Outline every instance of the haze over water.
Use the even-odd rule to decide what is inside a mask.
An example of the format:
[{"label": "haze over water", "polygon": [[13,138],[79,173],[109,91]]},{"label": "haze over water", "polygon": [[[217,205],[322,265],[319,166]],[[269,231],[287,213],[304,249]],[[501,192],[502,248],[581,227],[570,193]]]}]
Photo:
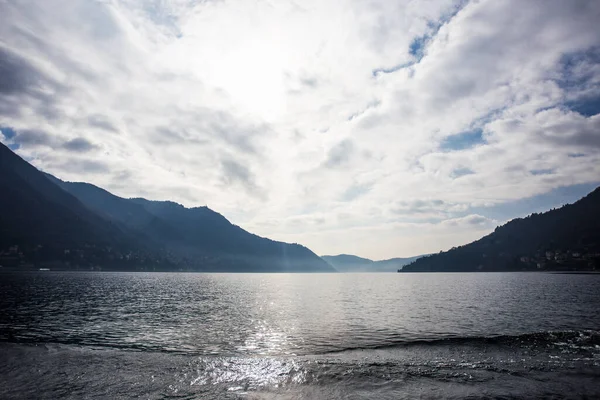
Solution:
[{"label": "haze over water", "polygon": [[121,398],[139,396],[146,398],[229,398],[332,397],[365,398],[505,397],[600,396],[600,321],[597,316],[599,276],[525,273],[475,274],[241,274],[74,273],[42,272],[23,274],[3,274],[0,286],[0,385],[6,398],[100,397]]}]

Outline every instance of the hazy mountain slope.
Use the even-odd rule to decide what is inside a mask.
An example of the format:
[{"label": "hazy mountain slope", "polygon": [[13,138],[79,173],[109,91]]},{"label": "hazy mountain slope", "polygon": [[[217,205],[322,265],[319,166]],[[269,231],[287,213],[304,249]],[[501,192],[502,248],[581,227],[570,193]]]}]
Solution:
[{"label": "hazy mountain slope", "polygon": [[221,215],[205,207],[186,208],[176,203],[167,201],[151,201],[139,198],[133,199],[121,198],[91,184],[66,182],[52,177],[55,182],[95,212],[111,220],[114,224],[135,233],[138,237],[151,240],[162,245],[177,262],[184,267],[198,270],[221,271],[333,272],[332,268],[308,249],[300,245],[278,242],[254,235],[232,224]]},{"label": "hazy mountain slope", "polygon": [[372,260],[352,255],[343,254],[333,256],[329,255],[321,256],[321,258],[327,262],[335,268],[339,272],[361,272],[368,271],[373,264]]},{"label": "hazy mountain slope", "polygon": [[15,154],[5,146],[0,143],[0,265],[4,267],[47,267],[73,269],[107,268],[121,270],[135,269],[142,265],[153,267],[171,268],[172,264],[159,256],[159,247],[154,244],[149,243],[107,219],[95,213],[76,198],[59,187],[44,174]]},{"label": "hazy mountain slope", "polygon": [[540,214],[533,214],[525,218],[514,219],[503,226],[498,227],[494,232],[475,242],[441,253],[422,258],[405,267],[402,271],[482,271],[566,269],[591,269],[600,267],[600,189],[599,187],[585,197],[572,204]]},{"label": "hazy mountain slope", "polygon": [[233,224],[220,214],[206,207],[186,208],[176,203],[165,201],[151,201],[137,198],[130,200],[144,206],[151,213],[162,219],[175,228],[182,238],[177,244],[180,250],[192,256],[206,256],[207,262],[211,260],[229,265],[229,268],[244,270],[248,268],[259,271],[334,272],[333,268],[307,248],[298,244],[291,244],[275,241],[252,234]]},{"label": "hazy mountain slope", "polygon": [[417,256],[404,258],[394,258],[386,260],[376,261],[374,267],[374,271],[379,272],[397,272],[398,270],[420,258],[426,255],[421,255]]},{"label": "hazy mountain slope", "polygon": [[45,174],[50,180],[75,197],[91,210],[125,229],[136,231],[136,235],[141,235],[147,239],[149,238],[159,242],[167,242],[180,239],[179,233],[169,225],[153,214],[146,210],[144,206],[133,201],[116,196],[107,191],[92,184],[76,182],[65,182],[49,174]]},{"label": "hazy mountain slope", "polygon": [[4,145],[0,143],[0,212],[0,245],[10,245],[19,243],[30,245],[80,245],[90,242],[115,245],[124,240],[123,232],[115,226],[92,212],[73,196],[67,193],[53,183],[42,173],[14,153]]},{"label": "hazy mountain slope", "polygon": [[396,258],[380,261],[376,261],[352,255],[342,254],[341,255],[331,256],[321,256],[324,260],[331,264],[334,268],[340,272],[395,272],[399,269],[422,256],[418,256],[406,258]]}]

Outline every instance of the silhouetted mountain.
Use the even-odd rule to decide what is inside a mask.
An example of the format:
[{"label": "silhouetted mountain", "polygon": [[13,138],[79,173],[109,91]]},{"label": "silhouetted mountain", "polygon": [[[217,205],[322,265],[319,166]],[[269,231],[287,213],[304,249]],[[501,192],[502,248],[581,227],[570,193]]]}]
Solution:
[{"label": "silhouetted mountain", "polygon": [[187,208],[171,201],[152,201],[140,198],[123,199],[93,185],[85,183],[64,182],[54,178],[59,185],[96,212],[108,218],[116,224],[135,231],[163,244],[169,252],[183,260],[184,264],[194,269],[217,271],[252,271],[331,272],[335,270],[308,249],[300,245],[278,242],[252,234],[233,224],[220,214],[206,207]]},{"label": "silhouetted mountain", "polygon": [[67,245],[88,243],[92,242],[105,245],[114,245],[123,240],[124,234],[117,227],[93,213],[74,197],[55,185],[34,167],[24,161],[5,146],[0,144],[0,214],[0,245],[11,245],[16,243],[29,244],[54,244]]},{"label": "silhouetted mountain", "polygon": [[146,239],[150,238],[158,242],[181,239],[179,234],[169,225],[153,214],[146,210],[144,206],[131,200],[118,197],[103,189],[88,183],[70,182],[65,182],[49,174],[45,174],[51,181],[62,188],[82,202],[85,206],[104,218],[125,230],[132,230],[136,232],[136,235],[143,235]]},{"label": "silhouetted mountain", "polygon": [[[83,253],[91,265],[98,264],[101,260],[117,254],[146,254],[147,250],[137,238],[93,212],[80,202],[77,198],[61,189],[42,173],[19,157],[4,145],[0,144],[0,220],[0,265],[8,266],[17,264],[46,263],[59,262],[64,265],[70,263],[75,256],[81,258]],[[120,261],[115,261],[113,265],[120,265]]]},{"label": "silhouetted mountain", "polygon": [[333,272],[332,267],[308,249],[300,245],[278,242],[254,235],[232,224],[221,215],[205,207],[187,208],[172,202],[158,202],[141,199],[123,199],[91,184],[64,182],[50,175],[41,172],[0,143],[0,257],[0,266],[50,266],[69,269],[94,268],[129,270],[172,270],[312,272]]},{"label": "silhouetted mountain", "polygon": [[404,267],[402,271],[411,272],[444,271],[495,271],[518,270],[587,270],[600,268],[600,187],[578,201],[541,214],[533,214],[525,218],[515,219],[498,228],[492,233],[475,242],[441,253],[418,259],[413,263]]},{"label": "silhouetted mountain", "polygon": [[331,267],[305,247],[295,244],[290,244],[274,241],[254,235],[231,223],[224,217],[206,207],[188,208],[170,201],[151,201],[139,198],[131,199],[123,199],[91,184],[66,182],[51,178],[65,190],[72,194],[91,209],[116,224],[162,244],[175,257],[188,267],[195,269],[223,271],[333,271]]},{"label": "silhouetted mountain", "polygon": [[399,269],[422,256],[418,256],[406,258],[396,258],[380,261],[376,261],[352,255],[342,254],[341,255],[331,256],[323,256],[321,257],[335,268],[338,272],[395,272]]}]

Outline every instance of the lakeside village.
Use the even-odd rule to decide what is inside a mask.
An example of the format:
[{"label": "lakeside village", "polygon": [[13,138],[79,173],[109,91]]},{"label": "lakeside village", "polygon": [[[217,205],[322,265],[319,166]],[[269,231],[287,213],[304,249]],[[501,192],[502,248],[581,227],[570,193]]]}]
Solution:
[{"label": "lakeside village", "polygon": [[80,247],[60,249],[47,247],[39,245],[29,247],[16,245],[12,245],[5,248],[0,248],[0,270],[101,270],[109,268],[117,270],[121,269],[147,271],[170,269],[176,269],[182,260],[166,251],[158,258],[155,253],[141,250],[131,251],[122,251],[109,246],[98,246],[91,244],[87,244]]},{"label": "lakeside village", "polygon": [[[160,258],[154,253],[142,250],[132,251],[121,251],[108,246],[99,246],[86,244],[78,248],[70,249],[47,248],[41,245],[30,247],[25,247],[13,245],[0,249],[0,270],[78,270],[99,271],[108,269],[115,270],[125,269],[130,270],[149,271],[172,270],[184,271],[190,269],[183,266],[191,264],[190,260],[180,258],[167,251],[162,252]],[[600,253],[592,251],[576,251],[546,250],[537,252],[532,256],[521,256],[516,258],[511,265],[507,265],[507,270],[546,271],[600,271]],[[210,257],[203,257],[203,260],[194,261],[209,264],[215,261]]]},{"label": "lakeside village", "polygon": [[549,250],[537,252],[533,257],[523,256],[519,257],[519,263],[528,269],[547,270],[575,270],[600,271],[600,253],[584,251],[572,251]]}]

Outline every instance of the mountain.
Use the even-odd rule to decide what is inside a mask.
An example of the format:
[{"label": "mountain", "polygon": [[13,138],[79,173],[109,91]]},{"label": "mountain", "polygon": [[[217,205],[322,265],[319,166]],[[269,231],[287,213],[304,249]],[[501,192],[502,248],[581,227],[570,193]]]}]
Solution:
[{"label": "mountain", "polygon": [[38,170],[0,143],[0,216],[0,265],[7,266],[51,267],[69,269],[163,270],[193,270],[231,272],[334,272],[332,267],[308,249],[300,245],[274,241],[254,235],[231,223],[223,216],[205,207],[187,208],[172,202],[121,198],[91,184],[66,182]]},{"label": "mountain", "polygon": [[417,256],[404,258],[394,258],[386,260],[378,261],[376,263],[376,270],[378,271],[393,272],[397,272],[398,270],[420,258],[421,258],[427,255],[421,255]]},{"label": "mountain", "polygon": [[55,182],[100,215],[104,216],[118,225],[159,242],[171,253],[177,255],[189,265],[196,269],[219,271],[242,272],[247,271],[334,272],[330,266],[308,249],[300,245],[278,242],[252,234],[233,224],[220,214],[206,207],[187,208],[171,201],[152,201],[141,198],[123,199],[91,184],[66,182],[53,178]]},{"label": "mountain", "polygon": [[374,263],[372,260],[352,255],[343,254],[333,256],[329,255],[322,256],[320,257],[334,267],[337,271],[342,272],[364,272],[368,271],[372,267]]},{"label": "mountain", "polygon": [[419,259],[403,268],[402,272],[457,271],[499,271],[544,270],[589,270],[600,269],[600,187],[577,202],[539,214],[535,213],[525,218],[518,218],[496,228],[494,232],[475,242],[444,252]]},{"label": "mountain", "polygon": [[331,256],[322,256],[322,258],[335,268],[338,272],[394,272],[406,265],[423,256],[418,256],[406,258],[394,258],[380,261],[376,261],[352,255],[342,254],[341,255]]},{"label": "mountain", "polygon": [[178,235],[172,227],[145,209],[142,205],[128,199],[118,197],[105,190],[90,184],[77,182],[65,182],[49,174],[44,175],[58,186],[76,198],[89,209],[118,226],[124,230],[132,230],[136,232],[136,235],[151,238],[157,242],[161,242],[175,239],[179,239]]},{"label": "mountain", "polygon": [[[96,264],[102,259],[119,254],[147,254],[152,253],[138,239],[110,221],[101,217],[90,210],[75,197],[58,187],[42,173],[19,157],[4,145],[0,144],[0,220],[0,265],[7,266],[37,263],[52,264],[59,260],[62,265],[69,264],[72,258],[84,255],[90,264]],[[121,261],[113,261],[115,266],[121,266]]]},{"label": "mountain", "polygon": [[94,243],[114,246],[132,239],[115,225],[93,213],[76,198],[55,185],[34,167],[24,161],[4,145],[0,144],[0,198],[0,247],[17,243],[50,245],[55,244],[62,246]]}]

